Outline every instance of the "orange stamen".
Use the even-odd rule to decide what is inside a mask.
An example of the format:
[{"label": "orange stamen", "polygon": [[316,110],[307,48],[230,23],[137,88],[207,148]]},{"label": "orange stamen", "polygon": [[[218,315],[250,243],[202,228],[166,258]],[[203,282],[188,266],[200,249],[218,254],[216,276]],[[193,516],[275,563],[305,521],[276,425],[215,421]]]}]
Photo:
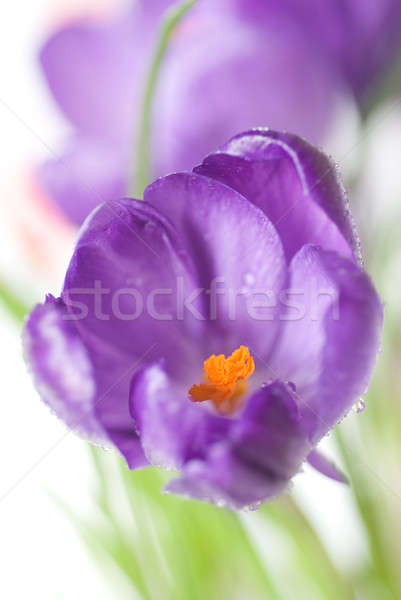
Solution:
[{"label": "orange stamen", "polygon": [[218,413],[227,415],[231,414],[241,407],[243,401],[241,398],[246,390],[247,384],[245,380],[251,376],[255,368],[255,364],[249,350],[246,346],[241,346],[227,358],[223,354],[219,355],[211,355],[204,363],[204,378],[206,382],[198,385],[194,385],[190,388],[189,393],[192,401],[196,402],[211,401]]}]

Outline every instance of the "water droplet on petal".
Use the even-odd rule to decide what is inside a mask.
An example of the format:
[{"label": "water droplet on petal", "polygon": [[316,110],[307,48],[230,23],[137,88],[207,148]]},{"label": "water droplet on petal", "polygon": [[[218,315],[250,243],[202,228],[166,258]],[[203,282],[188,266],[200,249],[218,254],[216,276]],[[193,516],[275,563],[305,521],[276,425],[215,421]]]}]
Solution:
[{"label": "water droplet on petal", "polygon": [[251,273],[246,273],[244,277],[246,285],[251,286],[255,283],[255,276]]},{"label": "water droplet on petal", "polygon": [[354,411],[359,414],[365,410],[366,405],[363,399],[361,398],[358,402],[357,401],[353,407]]}]

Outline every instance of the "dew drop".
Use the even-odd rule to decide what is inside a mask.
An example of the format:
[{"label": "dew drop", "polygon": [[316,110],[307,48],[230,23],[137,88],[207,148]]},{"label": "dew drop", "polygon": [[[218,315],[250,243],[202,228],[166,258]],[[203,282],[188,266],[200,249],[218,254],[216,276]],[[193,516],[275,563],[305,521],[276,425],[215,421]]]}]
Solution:
[{"label": "dew drop", "polygon": [[243,508],[244,512],[253,512],[259,509],[262,504],[262,502],[261,501],[257,501]]},{"label": "dew drop", "polygon": [[244,277],[246,285],[251,286],[255,283],[255,276],[251,273],[246,273]]},{"label": "dew drop", "polygon": [[363,399],[361,398],[353,407],[354,411],[359,414],[365,410],[366,405]]},{"label": "dew drop", "polygon": [[297,389],[295,383],[291,382],[293,381],[288,381],[287,384],[295,393]]}]

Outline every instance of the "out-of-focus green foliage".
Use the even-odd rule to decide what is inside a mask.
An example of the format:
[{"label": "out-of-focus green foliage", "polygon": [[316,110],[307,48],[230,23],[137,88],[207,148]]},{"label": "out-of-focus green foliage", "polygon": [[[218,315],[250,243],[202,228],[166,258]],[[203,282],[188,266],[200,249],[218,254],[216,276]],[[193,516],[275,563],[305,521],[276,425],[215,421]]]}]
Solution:
[{"label": "out-of-focus green foliage", "polygon": [[9,313],[17,322],[22,322],[24,318],[28,313],[29,309],[11,290],[10,288],[0,281],[0,302],[3,306]]},{"label": "out-of-focus green foliage", "polygon": [[171,476],[154,468],[131,473],[120,458],[96,448],[91,448],[97,483],[94,500],[97,508],[92,518],[81,519],[66,509],[93,554],[102,564],[111,559],[134,587],[139,596],[147,600],[185,600],[190,598],[195,600],[276,599],[290,600],[295,597],[300,600],[313,598],[322,599],[353,598],[351,584],[336,571],[322,543],[294,502],[288,497],[246,516],[270,523],[290,540],[289,580],[282,585],[276,574],[274,579],[248,534],[240,516],[223,509],[192,500],[187,500],[161,493],[161,488]]},{"label": "out-of-focus green foliage", "polygon": [[[351,482],[351,487],[359,513],[363,519],[369,542],[369,561],[364,570],[354,574],[354,581],[361,593],[361,597],[368,600],[398,600],[401,596],[400,550],[401,546],[401,350],[401,306],[397,299],[401,297],[400,283],[401,259],[401,240],[399,229],[401,210],[398,218],[387,222],[371,234],[372,239],[368,268],[385,302],[385,321],[382,348],[377,367],[369,392],[365,396],[366,410],[337,429],[337,439]],[[389,287],[394,293],[389,294]]]}]

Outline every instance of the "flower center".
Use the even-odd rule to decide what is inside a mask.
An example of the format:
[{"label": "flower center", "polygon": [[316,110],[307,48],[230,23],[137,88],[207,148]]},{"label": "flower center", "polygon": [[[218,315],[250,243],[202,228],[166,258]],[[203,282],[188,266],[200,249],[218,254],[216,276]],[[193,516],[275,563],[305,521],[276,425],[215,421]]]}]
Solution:
[{"label": "flower center", "polygon": [[246,346],[241,346],[227,358],[223,354],[217,355],[211,355],[204,363],[204,376],[205,382],[198,385],[193,385],[189,391],[190,399],[194,402],[202,402],[210,400],[213,404],[218,413],[225,415],[231,415],[242,406],[243,401],[242,398],[246,390],[247,384],[246,380],[251,376],[255,368],[255,364],[249,350]]}]

